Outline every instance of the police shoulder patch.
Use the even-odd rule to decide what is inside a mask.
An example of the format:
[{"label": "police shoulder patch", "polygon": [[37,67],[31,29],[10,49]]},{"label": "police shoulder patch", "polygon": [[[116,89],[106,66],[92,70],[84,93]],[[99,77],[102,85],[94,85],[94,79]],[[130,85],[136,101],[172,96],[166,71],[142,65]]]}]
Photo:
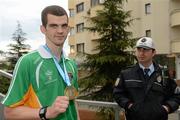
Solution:
[{"label": "police shoulder patch", "polygon": [[120,78],[119,77],[116,79],[115,86],[119,86],[118,85],[120,82]]},{"label": "police shoulder patch", "polygon": [[174,92],[176,94],[180,94],[180,87],[178,86],[177,86]]},{"label": "police shoulder patch", "polygon": [[157,80],[159,83],[162,81],[162,77],[160,76],[159,77],[158,75]]}]

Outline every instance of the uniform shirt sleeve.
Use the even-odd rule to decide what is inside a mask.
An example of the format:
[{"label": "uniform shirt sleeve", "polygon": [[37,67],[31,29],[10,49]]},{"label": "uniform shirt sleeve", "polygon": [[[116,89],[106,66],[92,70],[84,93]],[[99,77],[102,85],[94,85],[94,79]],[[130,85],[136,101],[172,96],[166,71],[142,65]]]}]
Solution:
[{"label": "uniform shirt sleeve", "polygon": [[4,104],[6,106],[10,107],[14,107],[24,104],[25,100],[25,95],[26,97],[28,93],[27,93],[29,85],[28,68],[29,70],[27,59],[24,59],[22,56],[18,61],[16,65],[13,73],[13,77],[9,88],[7,93],[6,96],[2,102],[2,104]]}]

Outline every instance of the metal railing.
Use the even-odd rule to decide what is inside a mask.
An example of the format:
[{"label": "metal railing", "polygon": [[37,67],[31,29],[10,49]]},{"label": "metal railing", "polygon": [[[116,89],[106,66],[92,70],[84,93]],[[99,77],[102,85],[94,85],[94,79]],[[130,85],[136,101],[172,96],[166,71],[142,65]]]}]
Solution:
[{"label": "metal railing", "polygon": [[7,78],[12,79],[12,74],[6,72],[2,70],[0,70],[0,76],[3,76]]},{"label": "metal railing", "polygon": [[[4,107],[0,102],[0,120],[4,120],[4,118],[3,111]],[[0,93],[0,101],[3,99],[4,95]]]},{"label": "metal railing", "polygon": [[79,106],[81,105],[92,106],[98,107],[96,106],[100,107],[113,108],[113,109],[115,113],[114,112],[115,116],[115,120],[120,120],[120,111],[124,110],[123,109],[119,107],[117,103],[112,102],[108,102],[96,101],[84,100],[78,99],[76,100]]},{"label": "metal railing", "polygon": [[[123,109],[119,107],[117,103],[111,102],[94,101],[85,100],[78,99],[76,100],[78,104],[78,105],[82,106],[81,105],[91,106],[102,107],[113,108],[113,109],[115,113],[115,120],[120,120],[120,111],[124,110]],[[6,77],[10,79],[12,79],[12,74],[10,74],[1,70],[0,71],[0,76],[2,76]],[[3,106],[4,105],[0,104],[0,120],[4,120],[3,113]],[[178,114],[178,119],[176,120],[180,120],[180,109],[179,109],[174,113]],[[0,102],[1,100],[4,96],[4,95],[0,93]]]},{"label": "metal railing", "polygon": [[[83,106],[83,105],[90,106],[102,107],[113,108],[113,109],[115,113],[115,120],[120,120],[119,115],[121,114],[119,114],[122,109],[123,108],[120,108],[117,104],[117,103],[110,102],[94,101],[84,100],[78,99],[76,100],[78,105]],[[10,74],[2,70],[0,70],[0,76],[3,76],[7,78],[12,79],[12,74]],[[0,120],[3,120],[4,116],[3,118],[3,106],[4,105],[0,104]],[[3,100],[4,95],[0,93],[0,102],[1,100],[2,98]]]}]

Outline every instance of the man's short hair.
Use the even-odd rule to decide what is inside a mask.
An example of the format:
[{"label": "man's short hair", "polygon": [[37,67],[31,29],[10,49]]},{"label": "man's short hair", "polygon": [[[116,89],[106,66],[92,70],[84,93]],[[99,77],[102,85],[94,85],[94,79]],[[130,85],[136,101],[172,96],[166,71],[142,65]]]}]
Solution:
[{"label": "man's short hair", "polygon": [[50,14],[57,16],[62,16],[66,15],[68,17],[67,13],[64,8],[60,7],[62,6],[54,5],[49,6],[45,7],[41,13],[41,18],[42,24],[45,28],[46,26],[48,21],[47,20],[47,15]]}]

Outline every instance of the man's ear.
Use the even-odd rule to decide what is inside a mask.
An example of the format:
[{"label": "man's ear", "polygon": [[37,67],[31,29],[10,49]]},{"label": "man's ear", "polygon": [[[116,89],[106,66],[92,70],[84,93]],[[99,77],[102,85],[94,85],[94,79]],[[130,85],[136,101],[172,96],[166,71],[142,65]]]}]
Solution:
[{"label": "man's ear", "polygon": [[68,26],[68,30],[67,30],[69,34],[70,30],[70,26]]},{"label": "man's ear", "polygon": [[156,50],[151,51],[153,52],[153,56],[155,56],[156,52]]},{"label": "man's ear", "polygon": [[44,34],[46,33],[46,29],[42,24],[40,27],[41,32]]}]

